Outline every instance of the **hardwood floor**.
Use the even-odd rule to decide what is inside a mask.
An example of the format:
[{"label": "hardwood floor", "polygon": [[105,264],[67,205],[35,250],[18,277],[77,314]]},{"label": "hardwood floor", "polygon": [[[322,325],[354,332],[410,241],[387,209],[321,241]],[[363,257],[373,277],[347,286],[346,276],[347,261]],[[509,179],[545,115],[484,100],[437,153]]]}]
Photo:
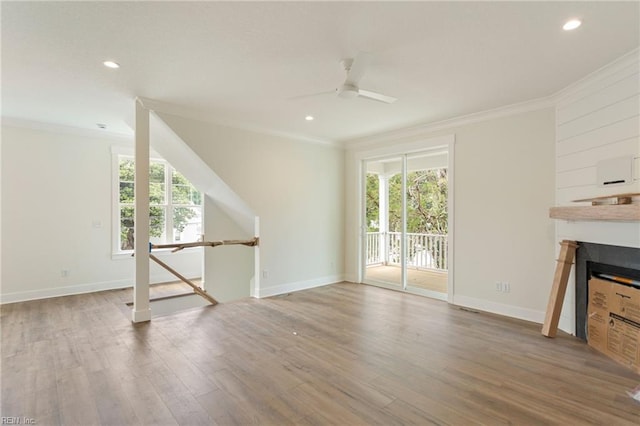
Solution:
[{"label": "hardwood floor", "polygon": [[39,424],[92,425],[167,424],[198,425],[271,424],[276,425],[445,424],[460,425],[489,424],[638,425],[640,408],[625,392],[640,384],[640,377],[565,333],[554,339],[543,338],[539,325],[460,309],[431,299],[369,286],[343,283],[261,300],[250,299],[163,316],[145,324],[132,325],[124,305],[132,297],[128,289],[6,305],[1,308],[2,344],[1,415],[32,418]]},{"label": "hardwood floor", "polygon": [[[431,270],[421,269],[407,268],[407,286],[411,288],[416,288],[433,291],[445,294],[447,293],[447,285],[448,273],[444,271]],[[384,265],[367,267],[365,275],[367,279],[373,280],[385,283],[400,285],[402,279],[401,276],[402,270],[400,266]]]}]

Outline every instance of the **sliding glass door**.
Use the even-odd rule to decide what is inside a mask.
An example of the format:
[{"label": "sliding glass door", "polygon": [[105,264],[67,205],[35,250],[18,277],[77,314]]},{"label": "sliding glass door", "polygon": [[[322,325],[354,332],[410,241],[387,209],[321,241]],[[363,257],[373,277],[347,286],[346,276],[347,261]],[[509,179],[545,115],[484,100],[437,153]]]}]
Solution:
[{"label": "sliding glass door", "polygon": [[363,240],[363,282],[426,295],[446,300],[448,275],[448,155],[446,150],[438,149],[423,152],[366,160],[363,164],[364,212],[363,223],[366,230]]},{"label": "sliding glass door", "polygon": [[393,157],[365,162],[365,212],[364,225],[366,229],[365,256],[365,280],[397,289],[404,288],[402,265],[402,243],[403,227],[402,216],[403,212],[402,171],[403,157]]}]

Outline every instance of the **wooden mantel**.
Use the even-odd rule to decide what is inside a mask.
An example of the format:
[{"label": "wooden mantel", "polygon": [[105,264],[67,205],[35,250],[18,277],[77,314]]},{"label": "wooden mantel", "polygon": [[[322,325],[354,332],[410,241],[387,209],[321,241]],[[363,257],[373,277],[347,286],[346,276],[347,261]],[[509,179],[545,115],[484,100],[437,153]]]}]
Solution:
[{"label": "wooden mantel", "polygon": [[627,204],[623,205],[603,205],[581,206],[572,206],[554,207],[550,208],[549,217],[554,219],[575,220],[600,221],[640,221],[640,204]]}]

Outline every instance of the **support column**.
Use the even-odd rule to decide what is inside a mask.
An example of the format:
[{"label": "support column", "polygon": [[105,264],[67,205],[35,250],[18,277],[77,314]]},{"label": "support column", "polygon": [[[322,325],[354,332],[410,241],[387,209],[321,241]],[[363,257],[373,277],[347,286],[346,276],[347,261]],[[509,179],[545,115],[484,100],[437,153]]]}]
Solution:
[{"label": "support column", "polygon": [[385,265],[388,264],[389,259],[388,254],[388,248],[389,244],[388,240],[389,220],[389,207],[388,203],[389,195],[389,177],[385,175],[378,175],[379,183],[379,243],[380,259]]},{"label": "support column", "polygon": [[135,104],[135,171],[134,175],[135,215],[134,231],[135,239],[134,249],[135,253],[135,276],[133,300],[132,320],[134,323],[150,321],[151,317],[149,290],[150,273],[149,268],[149,246],[150,224],[149,215],[150,211],[149,204],[149,156],[150,145],[149,112],[142,104],[140,100],[136,99]]}]

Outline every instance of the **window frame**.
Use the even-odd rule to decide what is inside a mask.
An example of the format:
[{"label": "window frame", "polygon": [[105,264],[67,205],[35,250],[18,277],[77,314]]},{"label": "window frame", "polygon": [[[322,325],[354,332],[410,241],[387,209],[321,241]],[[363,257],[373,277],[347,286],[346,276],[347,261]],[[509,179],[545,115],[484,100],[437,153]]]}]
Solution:
[{"label": "window frame", "polygon": [[[135,250],[122,250],[120,237],[121,225],[121,221],[120,214],[122,205],[128,205],[120,202],[120,162],[122,158],[129,158],[135,161],[133,149],[127,147],[117,146],[112,146],[112,227],[111,231],[112,247],[112,258],[116,259],[121,258],[130,258]],[[165,216],[163,233],[165,242],[173,242],[174,220],[173,213],[175,208],[196,207],[200,208],[201,228],[203,233],[204,226],[204,194],[200,191],[200,204],[173,204],[173,173],[176,169],[167,161],[152,151],[149,161],[164,164],[164,204],[152,204],[149,206],[162,208]],[[184,249],[186,251],[201,251],[200,247]]]}]

